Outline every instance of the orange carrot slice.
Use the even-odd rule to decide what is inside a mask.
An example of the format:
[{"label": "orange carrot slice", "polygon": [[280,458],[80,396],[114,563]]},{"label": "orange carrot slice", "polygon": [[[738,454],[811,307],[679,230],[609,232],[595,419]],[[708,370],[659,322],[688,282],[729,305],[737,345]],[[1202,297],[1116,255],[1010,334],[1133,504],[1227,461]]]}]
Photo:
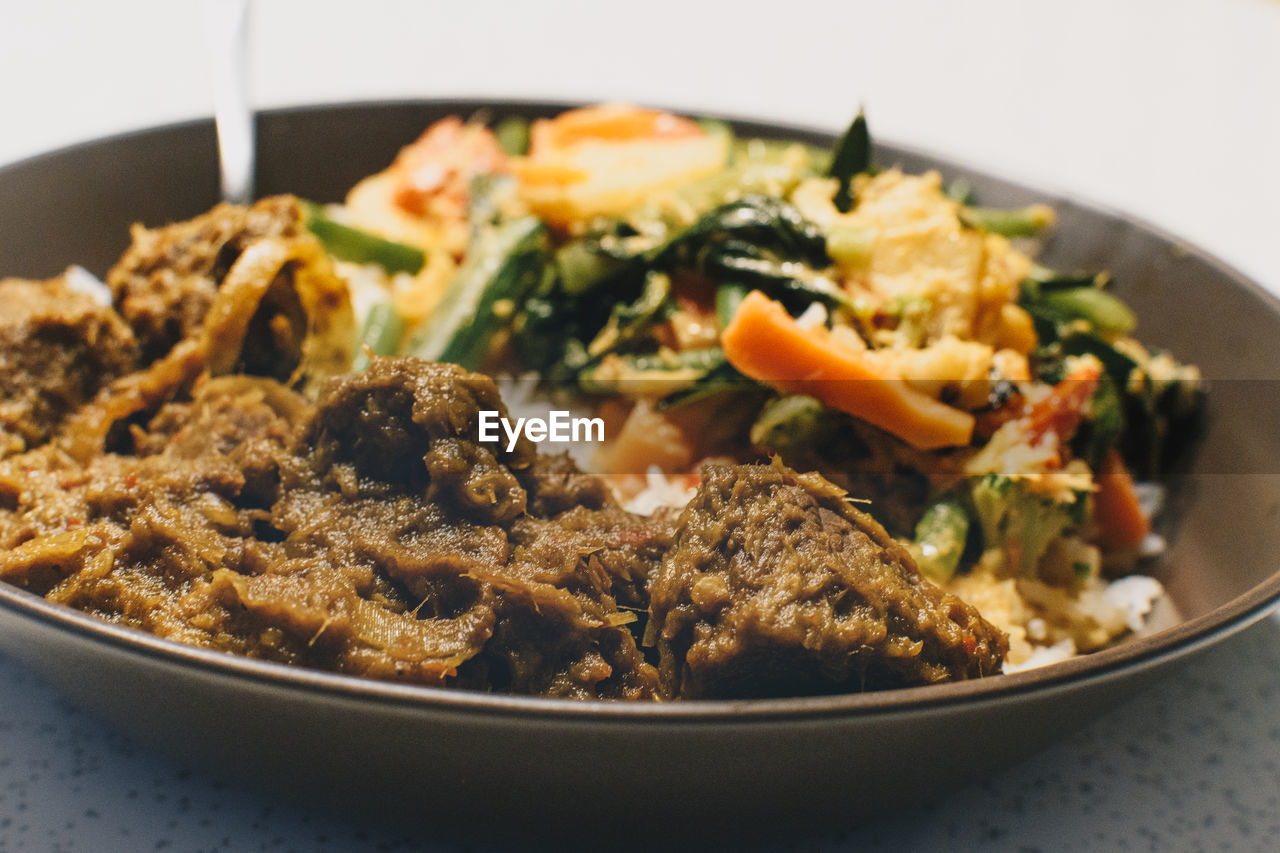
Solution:
[{"label": "orange carrot slice", "polygon": [[1094,496],[1093,516],[1097,531],[1096,542],[1105,549],[1121,549],[1135,546],[1141,542],[1151,530],[1149,520],[1142,511],[1132,477],[1118,452],[1111,450],[1096,477],[1097,491]]},{"label": "orange carrot slice", "polygon": [[720,339],[728,361],[740,372],[788,393],[810,394],[829,407],[849,413],[894,434],[918,449],[968,445],[976,421],[971,414],[947,405],[907,385],[900,377],[886,375],[871,366],[860,352],[830,339],[826,328],[801,329],[781,304],[754,290],[741,303]]}]

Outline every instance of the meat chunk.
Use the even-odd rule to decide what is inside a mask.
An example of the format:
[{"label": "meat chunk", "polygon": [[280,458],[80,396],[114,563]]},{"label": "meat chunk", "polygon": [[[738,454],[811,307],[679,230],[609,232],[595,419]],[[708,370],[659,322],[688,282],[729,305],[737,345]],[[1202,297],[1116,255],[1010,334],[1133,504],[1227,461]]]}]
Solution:
[{"label": "meat chunk", "polygon": [[[312,405],[272,379],[230,375],[199,380],[189,401],[168,402],[143,425],[134,425],[133,455],[98,453],[81,464],[57,445],[0,461],[0,578],[61,601],[183,642],[291,663],[385,679],[574,698],[654,699],[658,671],[646,661],[628,627],[638,616],[617,601],[637,602],[671,535],[597,495],[598,508],[576,507],[553,517],[529,514],[524,479],[543,466],[527,441],[512,449],[478,441],[478,416],[483,408],[506,412],[492,379],[451,366],[406,359],[377,359],[368,371],[330,381]],[[580,474],[564,459],[547,467],[557,484],[576,481]]]},{"label": "meat chunk", "polygon": [[0,457],[40,445],[50,438],[62,422],[114,378],[133,369],[137,358],[137,345],[129,328],[109,306],[100,305],[89,296],[70,288],[62,277],[44,281],[0,279],[0,384]]},{"label": "meat chunk", "polygon": [[532,552],[545,556],[559,552],[561,562],[580,555],[584,561],[596,563],[610,580],[608,591],[625,606],[633,610],[646,610],[648,586],[673,538],[673,529],[666,516],[639,516],[610,502],[596,510],[580,505],[548,519],[528,517],[517,520],[512,529],[512,538]]},{"label": "meat chunk", "polygon": [[556,455],[539,454],[531,467],[521,474],[521,480],[529,493],[529,510],[531,514],[546,517],[553,516],[575,507],[585,507],[589,509],[599,509],[613,502],[608,486],[602,478],[582,472],[566,452]]},{"label": "meat chunk", "polygon": [[508,414],[493,379],[455,366],[407,359],[378,359],[369,370],[337,379],[326,386],[298,440],[297,451],[315,471],[323,473],[349,466],[355,475],[414,491],[430,486],[434,496],[446,501],[456,499],[462,511],[486,519],[511,519],[525,511],[526,494],[513,474],[533,466],[536,452],[533,444],[524,438],[510,452],[499,442],[479,444],[479,413],[484,410],[497,411],[504,418]]},{"label": "meat chunk", "polygon": [[134,225],[131,245],[106,278],[116,305],[133,330],[141,346],[143,359],[149,361],[166,354],[177,342],[196,333],[202,325],[221,280],[244,249],[257,240],[268,237],[293,237],[303,232],[305,219],[296,197],[276,196],[262,199],[250,207],[222,204],[191,220],[154,229]]},{"label": "meat chunk", "polygon": [[876,521],[847,502],[843,492],[816,474],[799,474],[777,462],[771,466],[719,466],[706,468],[703,485],[677,522],[676,544],[666,555],[651,588],[651,628],[659,644],[663,694],[669,697],[698,698],[792,695],[931,683],[999,673],[1008,639],[969,606],[923,579],[906,551]]},{"label": "meat chunk", "polygon": [[[329,382],[299,431],[280,503],[272,509],[273,524],[286,535],[290,553],[306,561],[311,575],[368,567],[391,582],[389,595],[412,606],[412,612],[381,613],[378,631],[358,627],[374,610],[346,597],[323,612],[343,614],[327,628],[330,638],[350,637],[337,668],[374,675],[524,693],[583,698],[653,698],[658,674],[644,659],[626,625],[636,616],[619,608],[615,595],[631,597],[656,565],[660,548],[645,548],[653,537],[644,531],[627,537],[600,521],[594,524],[573,514],[608,511],[579,508],[551,519],[528,514],[549,509],[548,500],[531,507],[524,483],[538,486],[537,470],[555,471],[547,482],[568,483],[579,475],[562,461],[546,467],[526,440],[509,451],[499,442],[479,442],[479,411],[507,413],[492,379],[455,366],[404,359],[375,359],[368,371]],[[296,607],[281,608],[278,594],[258,614],[295,635],[314,629],[316,619],[295,617],[315,610],[314,594]],[[245,584],[237,581],[232,590],[245,603]],[[404,633],[412,642],[385,642]]]},{"label": "meat chunk", "polygon": [[216,569],[255,575],[283,554],[278,541],[253,538],[265,513],[260,503],[274,501],[274,458],[283,451],[290,413],[302,404],[283,389],[267,389],[257,380],[233,377],[204,384],[191,404],[170,404],[152,422],[184,422],[159,453],[143,457],[102,453],[83,466],[54,444],[0,461],[0,492],[10,494],[9,506],[0,515],[0,578],[66,603],[163,636],[196,644],[255,654],[261,634],[232,632],[229,612],[207,604],[207,581]]}]

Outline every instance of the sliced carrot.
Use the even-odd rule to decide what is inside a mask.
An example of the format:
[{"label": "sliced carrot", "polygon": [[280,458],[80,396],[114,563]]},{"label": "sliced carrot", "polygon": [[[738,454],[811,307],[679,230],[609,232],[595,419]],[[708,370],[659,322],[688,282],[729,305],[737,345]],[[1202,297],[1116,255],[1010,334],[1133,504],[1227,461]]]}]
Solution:
[{"label": "sliced carrot", "polygon": [[1047,432],[1056,433],[1061,443],[1069,441],[1078,429],[1088,403],[1097,390],[1101,375],[1101,366],[1094,358],[1082,361],[1074,370],[1053,387],[1048,396],[1034,405],[1027,417],[1029,441],[1034,444]]},{"label": "sliced carrot", "polygon": [[831,339],[825,328],[801,329],[781,304],[754,290],[743,300],[720,339],[728,361],[743,374],[766,383],[785,392],[807,394],[829,406],[870,422],[922,450],[969,444],[975,423],[973,415],[942,403],[906,384],[900,377],[888,375],[870,365],[860,352]]},{"label": "sliced carrot", "polygon": [[1105,549],[1121,549],[1135,546],[1141,542],[1150,531],[1150,523],[1140,506],[1133,479],[1118,452],[1113,449],[1108,455],[1096,477],[1098,489],[1094,496],[1093,516],[1097,531],[1096,542]]}]

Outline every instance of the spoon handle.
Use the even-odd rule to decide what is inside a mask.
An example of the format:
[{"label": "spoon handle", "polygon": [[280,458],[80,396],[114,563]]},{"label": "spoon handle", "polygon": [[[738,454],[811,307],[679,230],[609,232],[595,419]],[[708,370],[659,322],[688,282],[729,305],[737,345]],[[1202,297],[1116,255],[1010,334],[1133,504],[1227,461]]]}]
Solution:
[{"label": "spoon handle", "polygon": [[253,113],[248,104],[246,78],[246,43],[248,0],[203,0],[206,38],[210,59],[221,174],[221,194],[225,201],[241,204],[249,203],[254,195],[255,145]]}]

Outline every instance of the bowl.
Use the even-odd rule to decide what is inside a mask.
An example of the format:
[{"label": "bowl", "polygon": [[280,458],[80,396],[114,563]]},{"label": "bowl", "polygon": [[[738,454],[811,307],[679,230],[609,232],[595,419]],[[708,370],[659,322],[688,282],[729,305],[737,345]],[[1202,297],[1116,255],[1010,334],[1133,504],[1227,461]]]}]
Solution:
[{"label": "bowl", "polygon": [[[776,827],[881,809],[971,782],[1082,725],[1171,669],[1170,664],[1258,620],[1280,599],[1280,302],[1225,264],[1150,225],[1069,197],[1016,184],[910,148],[877,143],[876,161],[967,176],[985,205],[1049,202],[1060,216],[1040,255],[1052,267],[1108,269],[1140,320],[1141,338],[1201,367],[1209,385],[1207,428],[1195,457],[1173,478],[1168,550],[1150,571],[1162,581],[1182,620],[1173,627],[1050,667],[987,679],[872,693],[805,698],[633,705],[528,698],[386,683],[262,662],[185,646],[106,622],[0,583],[0,649],[28,663],[77,702],[96,709],[138,739],[263,791],[346,813],[405,819],[413,826],[564,829],[625,824],[653,833],[689,825],[710,832],[766,824]],[[217,202],[216,142],[212,122],[202,121],[128,134],[43,155],[0,170],[0,273],[33,277],[53,275],[74,262],[102,275],[126,245],[129,222],[155,225],[196,215]],[[446,114],[546,117],[571,105],[493,101],[425,101],[319,106],[266,112],[257,117],[259,193],[294,192],[319,201],[337,200],[360,178],[381,168],[428,124]],[[830,144],[828,132],[731,119],[739,133]]]}]

